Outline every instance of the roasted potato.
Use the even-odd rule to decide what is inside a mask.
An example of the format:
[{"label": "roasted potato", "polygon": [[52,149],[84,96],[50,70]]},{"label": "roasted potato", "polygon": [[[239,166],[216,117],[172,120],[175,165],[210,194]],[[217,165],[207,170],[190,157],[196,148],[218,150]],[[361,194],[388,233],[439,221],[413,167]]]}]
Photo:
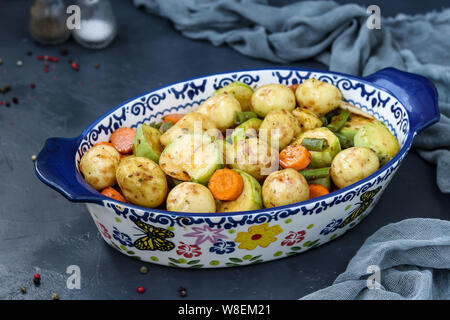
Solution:
[{"label": "roasted potato", "polygon": [[315,79],[308,79],[297,87],[295,94],[298,104],[302,107],[306,108],[320,117],[337,108],[343,99],[342,94],[338,88],[328,83]]},{"label": "roasted potato", "polygon": [[286,205],[310,199],[309,198],[309,187],[306,179],[297,171],[291,168],[286,169],[274,172],[267,177],[263,184],[262,189],[263,202],[265,207],[269,208]]},{"label": "roasted potato", "polygon": [[98,145],[91,148],[85,153],[81,159],[79,166],[80,171],[84,177],[85,181],[96,190],[101,190],[105,188],[116,184],[116,170],[120,161],[120,154],[113,146],[103,145]]},{"label": "roasted potato", "polygon": [[279,150],[280,150],[287,146],[298,133],[300,133],[300,128],[297,119],[289,112],[284,109],[274,110],[268,113],[264,119],[259,129],[259,138],[265,140],[274,148],[276,143]]},{"label": "roasted potato", "polygon": [[379,169],[379,160],[376,153],[369,148],[361,147],[351,147],[340,152],[332,161],[330,172],[334,184],[339,188],[343,188],[367,177]]},{"label": "roasted potato", "polygon": [[302,132],[310,130],[321,127],[323,124],[319,117],[312,112],[306,109],[302,108],[296,108],[296,109],[292,111],[292,115],[296,118],[300,126],[300,128]]},{"label": "roasted potato", "polygon": [[236,112],[241,112],[242,110],[241,106],[238,100],[231,94],[222,93],[224,94],[215,95],[204,101],[196,111],[196,112],[204,115],[214,122],[216,126],[219,130],[224,131],[234,125],[234,121]]},{"label": "roasted potato", "polygon": [[167,205],[167,210],[172,211],[180,212],[203,213],[216,213],[216,205],[215,200],[208,188],[201,184],[190,182],[184,182],[175,186],[168,194],[166,203]]},{"label": "roasted potato", "polygon": [[241,170],[251,175],[259,181],[261,181],[269,174],[278,169],[278,151],[272,148],[263,140],[256,138],[248,138],[250,139],[240,140],[233,144],[230,144],[227,150],[226,155],[227,163],[231,168]]},{"label": "roasted potato", "polygon": [[290,112],[294,109],[296,105],[296,101],[295,96],[292,90],[288,87],[284,85],[280,84],[268,84],[260,87],[256,90],[252,96],[251,101],[251,110],[255,112],[259,117],[265,117],[270,111],[284,109]]},{"label": "roasted potato", "polygon": [[163,203],[166,197],[168,189],[167,181],[164,173],[156,163],[148,158],[140,157],[130,157],[120,162],[116,172],[117,181],[126,199],[130,202],[137,205],[153,208],[158,206]]},{"label": "roasted potato", "polygon": [[173,126],[160,136],[160,141],[163,146],[167,146],[173,140],[180,136],[188,133],[192,133],[196,130],[200,133],[205,132],[212,136],[215,136],[217,129],[215,123],[206,116],[200,113],[192,112],[186,115],[181,119]]}]

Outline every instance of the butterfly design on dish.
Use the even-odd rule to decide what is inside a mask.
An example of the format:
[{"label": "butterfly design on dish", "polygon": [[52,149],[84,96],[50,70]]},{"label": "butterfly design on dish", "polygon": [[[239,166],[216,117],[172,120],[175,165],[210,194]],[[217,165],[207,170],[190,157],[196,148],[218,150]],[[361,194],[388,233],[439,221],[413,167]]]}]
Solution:
[{"label": "butterfly design on dish", "polygon": [[140,250],[161,251],[169,251],[171,250],[176,246],[170,241],[166,239],[174,237],[174,233],[166,229],[147,224],[139,220],[135,220],[134,222],[140,231],[144,232],[145,235],[134,242],[134,247]]}]

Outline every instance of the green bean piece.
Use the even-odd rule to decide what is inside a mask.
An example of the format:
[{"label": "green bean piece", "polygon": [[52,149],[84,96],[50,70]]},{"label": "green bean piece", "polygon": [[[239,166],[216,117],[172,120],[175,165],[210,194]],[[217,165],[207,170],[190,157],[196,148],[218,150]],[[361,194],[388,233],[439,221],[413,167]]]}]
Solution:
[{"label": "green bean piece", "polygon": [[162,125],[161,130],[163,134],[165,132],[173,126],[173,122],[171,121],[167,121],[169,122],[166,122]]},{"label": "green bean piece", "polygon": [[315,180],[317,179],[329,177],[330,173],[330,167],[323,167],[325,168],[309,169],[308,169],[300,171],[300,173],[304,176],[306,180],[310,181],[311,180]]},{"label": "green bean piece", "polygon": [[331,180],[329,176],[327,176],[327,177],[315,179],[313,180],[309,180],[308,183],[311,184],[319,184],[323,186],[329,190],[331,190]]},{"label": "green bean piece", "polygon": [[234,121],[236,125],[239,125],[244,122],[252,118],[256,118],[258,117],[255,112],[247,111],[245,112],[236,112],[235,117],[235,121]]},{"label": "green bean piece", "polygon": [[333,116],[331,119],[331,121],[327,126],[331,131],[336,132],[340,130],[344,125],[348,118],[349,118],[350,112],[346,110],[341,110],[341,112],[337,115]]},{"label": "green bean piece", "polygon": [[341,149],[345,149],[353,147],[354,145],[353,141],[344,135],[338,132],[335,132],[335,134],[338,138],[341,146]]},{"label": "green bean piece", "polygon": [[159,129],[161,128],[162,122],[158,123],[152,122],[148,125],[154,128]]},{"label": "green bean piece", "polygon": [[328,143],[326,139],[320,138],[304,138],[301,144],[306,147],[309,151],[322,151],[328,148]]}]

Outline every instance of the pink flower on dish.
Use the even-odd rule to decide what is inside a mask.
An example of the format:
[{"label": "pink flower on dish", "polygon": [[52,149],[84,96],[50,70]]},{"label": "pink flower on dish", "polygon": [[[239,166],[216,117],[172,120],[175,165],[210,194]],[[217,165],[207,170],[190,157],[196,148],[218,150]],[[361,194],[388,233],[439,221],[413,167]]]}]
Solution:
[{"label": "pink flower on dish", "polygon": [[181,255],[187,258],[197,257],[201,255],[201,248],[197,245],[190,245],[183,243],[185,242],[180,242],[180,245],[178,246],[176,251],[178,255]]},{"label": "pink flower on dish", "polygon": [[96,222],[96,223],[100,232],[105,238],[110,239],[112,238],[108,231],[104,225],[97,221]]},{"label": "pink flower on dish", "polygon": [[282,246],[291,246],[300,242],[305,238],[306,231],[303,230],[298,232],[290,231],[283,241],[281,243]]},{"label": "pink flower on dish", "polygon": [[215,229],[208,227],[210,226],[205,225],[204,227],[192,227],[193,232],[187,233],[183,235],[186,237],[195,237],[196,239],[195,243],[196,245],[200,245],[204,242],[209,240],[212,244],[216,243],[219,239],[224,239],[228,238],[227,235],[222,234],[220,233],[224,230],[222,229]]}]

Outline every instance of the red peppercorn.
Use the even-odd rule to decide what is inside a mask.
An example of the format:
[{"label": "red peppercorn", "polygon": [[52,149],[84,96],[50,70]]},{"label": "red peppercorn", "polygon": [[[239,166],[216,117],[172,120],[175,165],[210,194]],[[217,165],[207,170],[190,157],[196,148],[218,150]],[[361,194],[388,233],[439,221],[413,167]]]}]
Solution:
[{"label": "red peppercorn", "polygon": [[36,85],[34,83],[30,83],[30,88],[34,89]]},{"label": "red peppercorn", "polygon": [[39,285],[41,280],[40,273],[39,275],[38,273],[34,275],[33,282],[37,285]]},{"label": "red peppercorn", "polygon": [[142,294],[143,293],[145,292],[145,288],[143,286],[139,286],[137,289],[137,292]]},{"label": "red peppercorn", "polygon": [[50,57],[52,62],[58,62],[58,58],[56,57]]},{"label": "red peppercorn", "polygon": [[44,60],[44,56],[40,55],[36,57],[38,58],[36,59],[40,60]]},{"label": "red peppercorn", "polygon": [[3,104],[3,101],[0,101],[0,106],[4,105]]},{"label": "red peppercorn", "polygon": [[45,67],[44,70],[45,73],[48,73],[49,72],[49,68],[47,67]]},{"label": "red peppercorn", "polygon": [[77,63],[76,62],[72,62],[71,66],[73,67],[71,68],[77,71],[79,70],[79,67]]}]

